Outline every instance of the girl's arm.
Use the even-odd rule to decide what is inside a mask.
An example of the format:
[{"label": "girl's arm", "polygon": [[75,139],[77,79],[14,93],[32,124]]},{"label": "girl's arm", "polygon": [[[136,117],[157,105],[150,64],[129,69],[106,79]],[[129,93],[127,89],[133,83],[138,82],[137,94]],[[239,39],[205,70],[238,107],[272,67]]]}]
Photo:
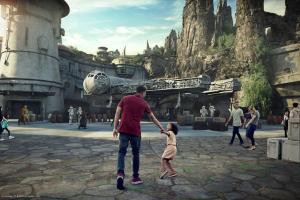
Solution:
[{"label": "girl's arm", "polygon": [[256,114],[253,114],[252,118],[250,120],[247,124],[246,127],[247,127],[253,122],[256,117]]}]

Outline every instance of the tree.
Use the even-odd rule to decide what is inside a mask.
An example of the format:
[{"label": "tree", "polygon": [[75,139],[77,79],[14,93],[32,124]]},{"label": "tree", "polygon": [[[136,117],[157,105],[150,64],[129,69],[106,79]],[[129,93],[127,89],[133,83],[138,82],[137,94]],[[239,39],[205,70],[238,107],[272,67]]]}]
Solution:
[{"label": "tree", "polygon": [[250,65],[250,72],[249,76],[242,77],[242,89],[244,96],[241,104],[248,105],[255,105],[259,106],[260,110],[261,110],[262,116],[267,116],[271,104],[272,88],[268,80],[267,75],[267,71],[265,63],[269,50],[268,46],[265,43],[263,39],[259,39],[255,45],[255,53],[256,57],[255,62]]}]

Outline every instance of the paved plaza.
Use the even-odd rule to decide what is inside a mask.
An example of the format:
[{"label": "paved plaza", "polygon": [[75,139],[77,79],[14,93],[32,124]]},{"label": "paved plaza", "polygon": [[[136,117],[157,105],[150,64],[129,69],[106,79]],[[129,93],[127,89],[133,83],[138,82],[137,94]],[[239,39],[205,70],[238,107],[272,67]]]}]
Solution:
[{"label": "paved plaza", "polygon": [[[89,125],[87,130],[77,130],[76,125],[40,123],[23,126],[18,126],[12,123],[11,130],[16,139],[0,142],[0,199],[66,199],[125,200],[172,199],[176,200],[189,199],[247,199],[251,200],[278,199],[287,200],[300,199],[300,165],[295,163],[270,159],[266,158],[266,137],[273,137],[284,136],[280,126],[264,126],[264,129],[257,132],[257,138],[258,148],[251,152],[238,145],[238,141],[232,146],[228,145],[230,132],[198,131],[194,130],[190,127],[180,127],[178,142],[178,154],[173,163],[178,173],[178,178],[159,180],[160,156],[165,145],[165,137],[161,136],[153,125],[146,123],[142,124],[143,131],[140,172],[144,185],[134,186],[129,183],[131,176],[131,148],[128,149],[126,164],[126,177],[125,184],[127,191],[118,191],[115,186],[116,161],[118,146],[118,140],[111,137],[112,133],[110,123],[102,124],[98,123]],[[243,136],[245,131],[241,130]]]}]

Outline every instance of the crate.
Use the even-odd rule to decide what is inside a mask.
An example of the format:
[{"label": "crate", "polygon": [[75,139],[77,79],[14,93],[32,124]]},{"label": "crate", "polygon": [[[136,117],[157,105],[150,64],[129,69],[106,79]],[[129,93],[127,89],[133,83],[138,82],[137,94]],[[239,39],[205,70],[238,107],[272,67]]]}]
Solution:
[{"label": "crate", "polygon": [[283,142],[282,147],[282,159],[285,160],[300,163],[300,141],[287,140]]},{"label": "crate", "polygon": [[216,131],[226,131],[228,130],[228,126],[225,126],[226,120],[225,118],[217,117],[213,118],[212,117],[212,121],[208,123],[208,129]]},{"label": "crate", "polygon": [[177,118],[177,123],[181,126],[189,126],[193,125],[194,119],[194,115],[178,115]]},{"label": "crate", "polygon": [[268,138],[267,143],[267,156],[268,158],[279,159],[279,160],[282,159],[282,143],[287,140],[289,140],[286,138]]}]

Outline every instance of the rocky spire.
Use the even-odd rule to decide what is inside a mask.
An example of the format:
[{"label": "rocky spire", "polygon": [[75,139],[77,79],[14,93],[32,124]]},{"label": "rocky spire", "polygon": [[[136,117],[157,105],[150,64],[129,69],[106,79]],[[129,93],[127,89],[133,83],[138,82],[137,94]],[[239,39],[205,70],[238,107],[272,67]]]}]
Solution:
[{"label": "rocky spire", "polygon": [[216,15],[215,26],[216,32],[221,33],[226,32],[228,32],[232,31],[233,27],[233,21],[232,17],[231,8],[230,6],[227,6],[227,0],[219,0],[218,8],[217,11]]},{"label": "rocky spire", "polygon": [[164,45],[165,52],[163,52],[167,55],[175,56],[176,55],[177,47],[177,36],[176,31],[172,29],[169,35],[169,36],[166,37],[165,42],[165,47]]},{"label": "rocky spire", "polygon": [[185,6],[183,12],[183,27],[177,46],[177,63],[180,68],[189,68],[193,67],[188,60],[190,58],[194,58],[200,54],[205,51],[210,44],[214,31],[214,11],[213,0],[186,0]]},{"label": "rocky spire", "polygon": [[224,33],[228,33],[232,31],[233,29],[233,21],[231,11],[231,7],[229,6],[227,6],[227,0],[219,0],[217,11],[215,19],[215,32],[212,39],[211,44],[211,46],[215,46],[217,38]]},{"label": "rocky spire", "polygon": [[147,41],[146,48],[144,52],[144,54],[149,55],[151,54],[151,48],[149,44],[148,39]]}]

